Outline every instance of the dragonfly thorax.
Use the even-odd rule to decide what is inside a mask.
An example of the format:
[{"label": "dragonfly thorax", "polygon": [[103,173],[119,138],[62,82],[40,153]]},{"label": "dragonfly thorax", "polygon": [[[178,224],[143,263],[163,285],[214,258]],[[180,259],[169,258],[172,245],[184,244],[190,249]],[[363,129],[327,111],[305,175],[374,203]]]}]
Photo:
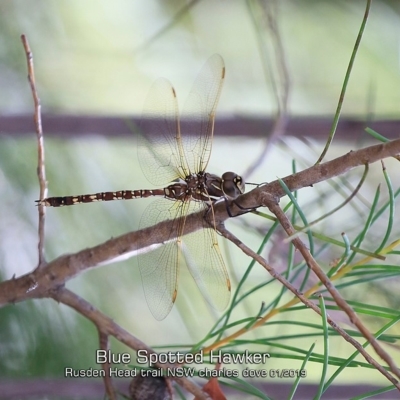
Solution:
[{"label": "dragonfly thorax", "polygon": [[198,201],[210,202],[213,198],[208,194],[209,176],[212,174],[201,172],[188,175],[184,180],[180,179],[175,182],[164,189],[165,195],[168,198],[176,200],[187,201],[193,200]]}]

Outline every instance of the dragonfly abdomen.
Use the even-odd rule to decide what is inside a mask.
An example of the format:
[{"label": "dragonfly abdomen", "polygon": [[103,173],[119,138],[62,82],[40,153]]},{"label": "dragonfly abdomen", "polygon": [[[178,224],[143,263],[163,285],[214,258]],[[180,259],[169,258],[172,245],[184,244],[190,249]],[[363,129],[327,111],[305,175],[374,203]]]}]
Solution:
[{"label": "dragonfly abdomen", "polygon": [[52,197],[41,200],[37,200],[38,205],[41,205],[53,207],[69,206],[77,204],[88,203],[99,201],[127,200],[139,198],[145,198],[153,196],[166,196],[165,189],[156,189],[152,190],[127,190],[112,192],[101,192],[93,194],[89,194],[73,196],[56,197]]}]

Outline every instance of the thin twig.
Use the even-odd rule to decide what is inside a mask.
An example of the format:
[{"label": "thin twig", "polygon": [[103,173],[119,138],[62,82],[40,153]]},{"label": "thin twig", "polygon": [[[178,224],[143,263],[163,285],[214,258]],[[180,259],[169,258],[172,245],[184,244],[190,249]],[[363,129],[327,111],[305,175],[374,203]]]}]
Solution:
[{"label": "thin twig", "polygon": [[139,46],[136,51],[146,49],[163,35],[167,33],[171,29],[178,23],[180,19],[184,17],[190,10],[192,8],[201,0],[192,0],[183,6],[172,18],[167,24],[160,29],[153,35],[143,44]]},{"label": "thin twig", "polygon": [[[28,74],[28,78],[34,102],[34,120],[37,137],[38,153],[38,161],[37,172],[40,188],[40,199],[46,198],[47,194],[45,166],[45,156],[41,115],[41,106],[39,97],[36,88],[36,84],[34,72],[33,56],[27,39],[25,35],[21,35],[21,39],[24,47],[27,61]],[[38,268],[42,267],[46,264],[44,253],[45,220],[45,206],[39,206],[38,209],[39,214],[38,235],[39,238],[38,243]]]},{"label": "thin twig", "polygon": [[[110,373],[110,369],[111,365],[107,356],[107,361],[101,364],[102,366],[103,371],[105,372],[103,381],[106,389],[106,392],[108,396],[111,400],[117,400],[114,388],[113,387],[111,378]],[[107,354],[109,350],[109,338],[107,334],[101,331],[98,326],[99,340],[99,350],[104,350]]]}]

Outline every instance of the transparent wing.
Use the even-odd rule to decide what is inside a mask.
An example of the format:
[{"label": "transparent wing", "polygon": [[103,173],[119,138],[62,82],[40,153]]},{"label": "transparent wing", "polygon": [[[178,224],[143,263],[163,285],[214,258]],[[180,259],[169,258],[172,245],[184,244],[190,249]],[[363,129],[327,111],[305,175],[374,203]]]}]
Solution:
[{"label": "transparent wing", "polygon": [[169,313],[176,298],[177,290],[177,282],[180,259],[180,252],[178,239],[182,230],[180,216],[186,212],[186,204],[178,201],[173,202],[166,199],[160,199],[155,201],[144,211],[140,224],[140,229],[154,225],[166,219],[170,219],[170,232],[165,244],[158,248],[150,252],[138,255],[139,268],[141,273],[144,291],[147,303],[154,317],[158,320],[164,319]]},{"label": "transparent wing", "polygon": [[170,219],[170,232],[165,244],[152,251],[138,256],[139,264],[146,300],[153,315],[157,320],[162,320],[168,315],[176,299],[178,287],[178,276],[180,264],[185,263],[201,292],[206,299],[211,305],[219,310],[224,310],[230,299],[230,282],[218,244],[215,231],[209,227],[205,220],[203,224],[204,229],[189,234],[182,237],[184,233],[184,219],[180,218],[188,214],[206,210],[204,203],[194,201],[182,202],[178,201],[172,202],[165,199],[155,200],[145,211],[140,222],[140,229],[151,226],[166,219]]},{"label": "transparent wing", "polygon": [[181,137],[181,143],[188,167],[191,173],[195,172],[204,171],[208,163],[211,151],[214,125],[215,114],[220,95],[225,74],[225,68],[223,58],[218,54],[213,54],[206,62],[199,73],[186,100],[180,119]]},{"label": "transparent wing", "polygon": [[138,141],[138,157],[143,173],[150,182],[155,185],[165,185],[173,181],[179,177],[185,177],[186,168],[183,164],[182,155],[177,144],[177,138],[179,134],[179,120],[178,105],[175,91],[170,82],[164,78],[160,78],[154,82],[150,89],[145,101],[142,117],[141,130]]},{"label": "transparent wing", "polygon": [[[203,295],[210,305],[221,311],[225,309],[229,302],[231,286],[229,278],[218,243],[216,231],[213,229],[203,219],[203,229],[183,236],[183,244],[182,248],[187,267]],[[190,207],[190,213],[199,211],[201,209],[206,210],[203,203],[192,201]]]}]

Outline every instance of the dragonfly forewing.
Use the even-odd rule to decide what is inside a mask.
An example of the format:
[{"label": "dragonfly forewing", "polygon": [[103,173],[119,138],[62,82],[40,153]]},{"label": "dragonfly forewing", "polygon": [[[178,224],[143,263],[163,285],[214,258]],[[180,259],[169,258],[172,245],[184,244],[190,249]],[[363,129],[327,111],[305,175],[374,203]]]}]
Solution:
[{"label": "dragonfly forewing", "polygon": [[144,174],[149,181],[155,185],[164,185],[186,175],[187,171],[187,166],[182,164],[186,161],[183,160],[178,148],[176,138],[178,134],[179,120],[178,104],[175,91],[168,79],[160,78],[153,83],[146,98],[143,110],[141,126],[141,133],[138,138],[138,158]]},{"label": "dragonfly forewing", "polygon": [[[215,230],[210,227],[204,218],[208,208],[203,202],[195,201],[178,201],[173,203],[164,199],[153,202],[145,211],[140,224],[141,228],[154,225],[166,219],[170,221],[170,228],[169,235],[164,245],[153,251],[139,255],[139,266],[143,281],[144,291],[148,305],[154,317],[159,320],[164,319],[170,311],[176,298],[179,270],[182,265],[186,264],[197,285],[205,298],[215,309],[222,310],[227,306],[230,296],[230,282],[218,244]],[[199,212],[203,229],[185,235],[186,227],[186,215]]]},{"label": "dragonfly forewing", "polygon": [[225,68],[223,58],[218,54],[213,54],[207,61],[200,71],[189,93],[182,110],[180,119],[181,121],[180,126],[182,134],[182,144],[187,163],[191,172],[196,171],[205,171],[210,157],[212,144],[215,114],[222,88],[225,75]]}]

